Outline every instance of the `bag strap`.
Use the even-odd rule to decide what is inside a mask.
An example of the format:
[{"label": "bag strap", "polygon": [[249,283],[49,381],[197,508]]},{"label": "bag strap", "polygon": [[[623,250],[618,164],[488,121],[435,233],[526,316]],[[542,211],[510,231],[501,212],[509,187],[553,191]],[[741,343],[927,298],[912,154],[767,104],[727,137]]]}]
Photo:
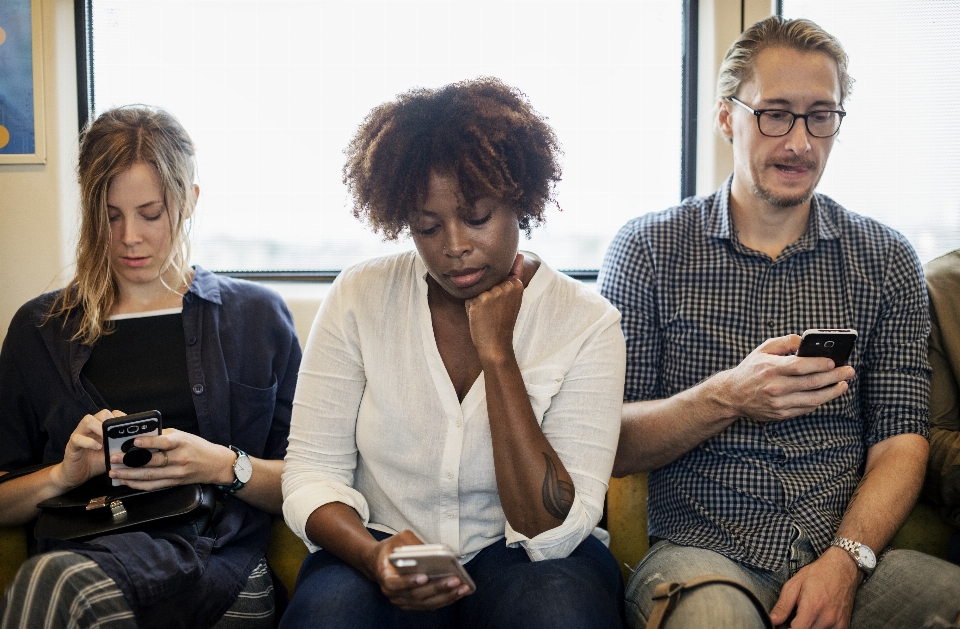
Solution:
[{"label": "bag strap", "polygon": [[756,608],[767,629],[774,629],[772,622],[762,603],[750,589],[733,579],[719,575],[703,575],[681,583],[672,582],[658,584],[653,595],[654,607],[645,629],[662,629],[664,623],[670,614],[679,604],[682,594],[708,584],[720,584],[733,586],[744,593]]},{"label": "bag strap", "polygon": [[24,476],[28,475],[58,463],[53,463],[44,463],[25,467],[14,470],[0,476],[0,484]]}]

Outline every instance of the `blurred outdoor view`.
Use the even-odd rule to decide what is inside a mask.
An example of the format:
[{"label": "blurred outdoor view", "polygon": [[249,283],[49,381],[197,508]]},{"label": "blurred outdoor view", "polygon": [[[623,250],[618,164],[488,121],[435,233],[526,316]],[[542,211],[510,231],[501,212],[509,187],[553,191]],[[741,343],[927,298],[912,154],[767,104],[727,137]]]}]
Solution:
[{"label": "blurred outdoor view", "polygon": [[549,209],[547,221],[522,248],[536,252],[556,269],[597,269],[616,230],[630,217],[675,205],[680,200],[681,0],[605,1],[411,1],[93,0],[95,110],[136,102],[164,106],[178,116],[198,145],[200,200],[193,229],[194,261],[213,270],[333,270],[372,256],[413,247],[409,239],[387,244],[352,216],[341,176],[343,149],[369,109],[415,86],[432,87],[487,74],[525,91],[537,111],[548,117],[565,150],[563,179],[556,192],[560,208]]},{"label": "blurred outdoor view", "polygon": [[[198,144],[201,198],[194,226],[194,261],[215,270],[332,270],[375,255],[413,247],[409,239],[387,244],[351,216],[341,176],[343,149],[369,109],[415,86],[433,87],[483,75],[496,76],[527,93],[536,109],[549,118],[565,150],[564,177],[547,221],[522,248],[537,252],[556,269],[596,269],[614,232],[631,217],[677,204],[680,195],[682,0],[591,1],[415,1],[93,0],[95,109],[136,102],[165,106],[179,117]],[[877,218],[907,235],[924,262],[960,246],[960,42],[960,4],[951,0],[783,0],[785,17],[810,17],[839,38],[850,55],[850,72],[856,81],[845,119],[820,188],[851,210]]]},{"label": "blurred outdoor view", "polygon": [[911,241],[923,263],[960,246],[960,74],[956,71],[960,64],[960,3],[953,0],[783,0],[784,17],[808,17],[839,38],[850,58],[849,72],[856,81],[850,98],[843,106],[850,113],[844,120],[818,191],[828,194],[847,208],[875,218],[897,229]]}]

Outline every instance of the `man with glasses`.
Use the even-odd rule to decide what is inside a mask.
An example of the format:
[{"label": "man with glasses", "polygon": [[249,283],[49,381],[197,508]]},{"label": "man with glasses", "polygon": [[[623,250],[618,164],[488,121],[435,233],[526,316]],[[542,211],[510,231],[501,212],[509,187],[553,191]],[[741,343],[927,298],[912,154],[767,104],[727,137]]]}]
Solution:
[{"label": "man with glasses", "polygon": [[[929,324],[921,266],[904,237],[870,219],[848,212],[826,196],[814,193],[845,115],[843,106],[852,84],[841,43],[811,22],[770,17],[747,29],[727,52],[718,76],[717,128],[733,148],[734,172],[717,193],[629,221],[610,246],[600,276],[601,292],[620,310],[627,347],[625,402],[615,472],[619,476],[650,469],[648,507],[652,548],[628,581],[627,614],[632,626],[643,627],[675,582],[688,584],[664,627],[701,628],[784,626],[796,629],[839,627],[953,627],[960,610],[960,568],[917,552],[884,549],[910,511],[921,487],[927,453],[930,371],[925,350]],[[825,358],[797,357],[801,331],[811,328],[853,328],[860,336],[847,366]],[[697,577],[721,574],[734,582],[697,585]],[[750,592],[770,615],[767,619],[737,584]]]}]

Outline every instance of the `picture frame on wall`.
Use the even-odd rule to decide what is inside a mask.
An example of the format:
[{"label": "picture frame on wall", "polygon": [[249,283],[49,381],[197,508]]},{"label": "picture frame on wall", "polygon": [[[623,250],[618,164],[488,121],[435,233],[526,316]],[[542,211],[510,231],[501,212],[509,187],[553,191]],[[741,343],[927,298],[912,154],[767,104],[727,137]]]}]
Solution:
[{"label": "picture frame on wall", "polygon": [[0,100],[0,164],[42,164],[46,163],[43,82],[42,25],[41,0],[1,0],[0,5]]}]

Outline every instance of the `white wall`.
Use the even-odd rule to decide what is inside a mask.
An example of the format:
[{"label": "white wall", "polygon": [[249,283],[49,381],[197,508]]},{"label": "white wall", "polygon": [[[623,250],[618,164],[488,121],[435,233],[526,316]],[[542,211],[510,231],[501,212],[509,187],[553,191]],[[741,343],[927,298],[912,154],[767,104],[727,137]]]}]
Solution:
[{"label": "white wall", "polygon": [[10,320],[21,304],[43,292],[63,286],[72,274],[71,264],[74,254],[78,192],[74,172],[77,155],[77,108],[73,8],[73,0],[41,0],[43,59],[47,163],[42,165],[0,165],[0,339],[4,338]]}]

